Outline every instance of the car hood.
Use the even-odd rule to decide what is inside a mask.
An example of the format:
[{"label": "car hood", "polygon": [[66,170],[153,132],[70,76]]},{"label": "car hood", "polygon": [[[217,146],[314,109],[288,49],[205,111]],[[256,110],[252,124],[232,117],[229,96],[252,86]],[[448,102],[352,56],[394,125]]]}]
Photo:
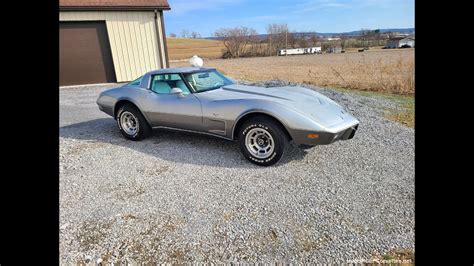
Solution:
[{"label": "car hood", "polygon": [[228,85],[216,90],[209,91],[204,93],[213,101],[247,99],[256,99],[274,102],[290,108],[299,113],[309,117],[325,126],[331,126],[339,123],[343,121],[345,116],[349,115],[341,106],[327,97],[313,90],[297,86],[273,87],[268,88],[235,84]]}]

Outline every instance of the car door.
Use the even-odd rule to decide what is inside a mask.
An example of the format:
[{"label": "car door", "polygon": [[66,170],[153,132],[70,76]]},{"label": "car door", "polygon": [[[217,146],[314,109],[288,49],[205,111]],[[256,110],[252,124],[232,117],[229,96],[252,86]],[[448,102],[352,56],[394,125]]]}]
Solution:
[{"label": "car door", "polygon": [[[198,131],[202,131],[202,117],[201,104],[198,98],[191,93],[179,74],[159,74],[151,77],[150,87],[145,102],[145,108],[152,127],[156,127],[161,126]],[[172,93],[171,89],[176,87],[180,88],[184,92],[180,94]]]}]

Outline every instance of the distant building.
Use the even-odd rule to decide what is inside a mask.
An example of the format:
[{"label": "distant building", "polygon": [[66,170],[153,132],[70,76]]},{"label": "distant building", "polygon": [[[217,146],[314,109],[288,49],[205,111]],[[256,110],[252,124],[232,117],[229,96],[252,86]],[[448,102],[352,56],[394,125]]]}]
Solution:
[{"label": "distant building", "polygon": [[341,53],[342,51],[342,47],[338,46],[336,47],[329,47],[326,51],[326,53]]},{"label": "distant building", "polygon": [[400,36],[396,36],[398,37],[393,37],[388,40],[387,43],[386,48],[399,48],[405,45],[407,45],[413,48],[414,46],[415,48],[415,39],[414,37]]}]

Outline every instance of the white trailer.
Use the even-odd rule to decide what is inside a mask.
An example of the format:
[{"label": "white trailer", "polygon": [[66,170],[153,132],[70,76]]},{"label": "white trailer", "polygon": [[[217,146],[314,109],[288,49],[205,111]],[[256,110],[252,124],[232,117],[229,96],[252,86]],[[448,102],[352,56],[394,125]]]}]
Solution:
[{"label": "white trailer", "polygon": [[308,47],[310,48],[305,48],[307,52],[308,53],[313,54],[317,53],[321,53],[322,52],[322,48],[320,47]]},{"label": "white trailer", "polygon": [[282,56],[283,55],[289,55],[308,54],[312,54],[321,53],[321,47],[310,47],[306,48],[302,48],[284,49],[280,49],[278,55]]},{"label": "white trailer", "polygon": [[279,55],[290,55],[303,54],[305,53],[305,49],[303,48],[295,48],[293,49],[283,49],[279,50]]}]

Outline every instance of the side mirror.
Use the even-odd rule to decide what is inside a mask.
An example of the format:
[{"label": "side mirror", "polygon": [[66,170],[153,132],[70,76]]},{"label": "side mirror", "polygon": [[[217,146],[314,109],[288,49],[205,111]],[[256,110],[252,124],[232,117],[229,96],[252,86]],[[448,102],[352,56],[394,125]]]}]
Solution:
[{"label": "side mirror", "polygon": [[171,89],[170,93],[173,94],[178,94],[183,95],[183,93],[182,89],[178,88],[179,87],[175,87]]}]

